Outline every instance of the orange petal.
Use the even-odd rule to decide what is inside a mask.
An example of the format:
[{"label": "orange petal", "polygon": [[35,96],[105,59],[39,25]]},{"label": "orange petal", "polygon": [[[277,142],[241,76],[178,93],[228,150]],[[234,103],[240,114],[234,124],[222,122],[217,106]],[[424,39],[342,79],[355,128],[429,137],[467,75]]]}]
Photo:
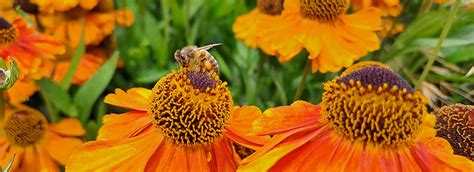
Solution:
[{"label": "orange petal", "polygon": [[11,159],[15,156],[12,167],[12,171],[16,171],[14,170],[20,168],[19,165],[20,165],[24,155],[24,149],[23,149],[19,147],[12,146],[7,142],[2,142],[4,143],[0,143],[0,158],[1,162],[0,166],[2,167],[6,167],[9,163]]},{"label": "orange petal", "polygon": [[131,138],[109,140],[103,141],[95,141],[86,143],[80,146],[73,152],[67,165],[66,166],[66,171],[74,172],[75,171],[144,171],[146,165],[155,151],[162,143],[165,137],[156,130],[154,132],[149,132],[143,135]]},{"label": "orange petal", "polygon": [[424,138],[419,141],[420,144],[413,146],[411,150],[413,154],[417,160],[419,165],[423,171],[474,171],[474,163],[467,158],[459,155],[454,155],[451,147],[447,141],[441,138],[435,137],[429,138]]},{"label": "orange petal", "polygon": [[143,111],[147,111],[148,107],[148,97],[151,93],[151,90],[143,88],[134,88],[127,90],[127,93],[120,89],[116,89],[114,94],[108,94],[105,98],[105,102],[112,105],[117,106],[128,109],[135,110]]},{"label": "orange petal", "polygon": [[381,30],[382,28],[382,20],[380,16],[380,10],[374,7],[369,7],[362,10],[349,15],[341,15],[340,19],[342,19],[344,23],[352,27],[361,29],[366,30],[370,30],[374,31]]},{"label": "orange petal", "polygon": [[153,129],[151,120],[149,115],[145,112],[139,111],[134,111],[121,114],[113,114],[107,115],[103,117],[103,125],[100,129],[98,133],[97,140],[115,139],[133,137],[146,132],[149,127]]},{"label": "orange petal", "polygon": [[198,148],[194,149],[189,147],[173,144],[175,143],[169,141],[165,141],[156,151],[148,163],[145,171],[189,171],[210,171],[205,150],[206,149]]},{"label": "orange petal", "polygon": [[225,134],[234,141],[240,144],[255,150],[256,149],[264,145],[270,138],[269,136],[257,136],[255,132],[253,131],[252,126],[253,121],[262,116],[261,110],[254,106],[242,106],[244,107],[239,107],[234,110],[230,120],[230,122],[226,128]]},{"label": "orange petal", "polygon": [[34,81],[28,78],[23,78],[25,79],[17,80],[17,81],[10,89],[6,91],[8,98],[9,102],[13,104],[18,104],[25,101],[29,99],[30,96],[38,90],[38,88]]},{"label": "orange petal", "polygon": [[80,136],[84,135],[86,131],[85,130],[79,120],[75,118],[65,118],[67,119],[63,119],[56,124],[51,124],[48,126],[48,130],[49,130],[64,136]]},{"label": "orange petal", "polygon": [[208,153],[211,155],[209,164],[211,167],[211,171],[226,172],[231,172],[236,171],[238,165],[236,159],[234,159],[234,157],[238,157],[234,151],[230,141],[228,139],[224,138],[222,139],[217,141],[211,144],[211,151]]},{"label": "orange petal", "polygon": [[319,134],[325,130],[325,126],[324,128],[317,128],[321,126],[306,126],[294,129],[280,134],[276,134],[270,141],[261,148],[256,151],[255,153],[244,159],[243,159],[239,168],[239,171],[267,171],[273,166],[282,158],[289,153],[305,144],[315,136]]},{"label": "orange petal", "polygon": [[75,148],[82,144],[82,142],[80,139],[73,137],[63,137],[56,134],[49,132],[51,133],[47,133],[47,134],[44,145],[45,150],[57,161],[63,165],[65,165],[66,164],[69,157]]},{"label": "orange petal", "polygon": [[269,109],[264,112],[262,117],[256,119],[253,125],[254,130],[259,134],[273,134],[282,132],[297,128],[316,122],[320,117],[320,106],[311,104],[303,101],[297,101],[290,106],[283,106]]}]

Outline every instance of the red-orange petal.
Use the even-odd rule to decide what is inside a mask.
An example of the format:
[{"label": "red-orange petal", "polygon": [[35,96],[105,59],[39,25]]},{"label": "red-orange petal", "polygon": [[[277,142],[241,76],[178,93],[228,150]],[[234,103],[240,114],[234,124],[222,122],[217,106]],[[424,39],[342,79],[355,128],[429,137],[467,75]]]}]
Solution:
[{"label": "red-orange petal", "polygon": [[103,117],[103,125],[100,129],[98,133],[97,140],[101,140],[118,139],[123,138],[134,137],[138,135],[143,134],[147,131],[150,131],[155,128],[151,126],[152,122],[150,116],[146,112],[138,111],[134,111],[121,114],[113,114],[107,115]]},{"label": "red-orange petal", "polygon": [[66,166],[66,171],[74,172],[75,171],[144,171],[146,165],[155,151],[162,143],[165,137],[159,133],[156,129],[154,132],[150,132],[136,137],[121,139],[88,142],[80,146],[73,152],[67,165]]},{"label": "red-orange petal", "polygon": [[116,89],[114,94],[108,94],[105,98],[105,102],[112,105],[132,110],[145,111],[146,113],[148,106],[148,98],[151,93],[151,90],[143,88],[134,88],[127,90],[125,93],[124,91],[120,89]]},{"label": "red-orange petal", "polygon": [[253,124],[253,128],[257,133],[262,135],[269,134],[274,134],[286,131],[297,128],[316,122],[321,117],[320,110],[320,106],[311,104],[303,101],[296,101],[290,106],[283,106],[269,109],[263,112],[263,116],[255,120]]},{"label": "red-orange petal", "polygon": [[254,106],[243,106],[241,107],[236,107],[233,112],[229,124],[227,125],[225,135],[233,141],[252,149],[257,149],[265,144],[271,138],[268,136],[257,136],[252,127],[252,123],[258,118],[263,116],[259,108]]}]

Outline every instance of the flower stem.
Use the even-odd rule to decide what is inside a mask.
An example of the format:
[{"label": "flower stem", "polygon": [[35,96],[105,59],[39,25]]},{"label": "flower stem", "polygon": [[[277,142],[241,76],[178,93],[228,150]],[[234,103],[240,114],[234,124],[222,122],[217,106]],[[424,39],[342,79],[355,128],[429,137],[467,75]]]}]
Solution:
[{"label": "flower stem", "polygon": [[441,33],[435,48],[424,69],[418,80],[418,81],[415,85],[415,90],[419,90],[421,86],[421,85],[427,76],[434,62],[437,57],[440,50],[441,46],[445,39],[454,21],[455,21],[455,17],[461,6],[461,0],[456,0],[455,4],[454,5],[451,9],[450,13]]},{"label": "flower stem", "polygon": [[5,106],[6,102],[5,97],[5,93],[4,91],[0,91],[0,122],[2,122],[5,116]]},{"label": "flower stem", "polygon": [[418,14],[418,16],[422,15],[426,13],[430,10],[433,3],[433,0],[423,0],[423,3],[420,10]]},{"label": "flower stem", "polygon": [[305,69],[304,69],[302,78],[300,83],[296,91],[295,95],[293,99],[294,101],[298,100],[301,96],[304,89],[305,83],[306,80],[309,73],[311,69],[311,60],[308,59],[306,62]]}]

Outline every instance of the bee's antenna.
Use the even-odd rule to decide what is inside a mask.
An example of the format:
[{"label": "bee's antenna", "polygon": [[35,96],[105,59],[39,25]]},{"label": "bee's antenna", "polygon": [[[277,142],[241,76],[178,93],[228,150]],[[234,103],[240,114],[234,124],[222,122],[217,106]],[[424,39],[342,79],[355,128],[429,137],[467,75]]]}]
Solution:
[{"label": "bee's antenna", "polygon": [[194,52],[202,50],[208,50],[216,46],[218,46],[222,44],[223,43],[214,43],[216,44],[211,44],[201,47],[195,49],[191,52]]}]

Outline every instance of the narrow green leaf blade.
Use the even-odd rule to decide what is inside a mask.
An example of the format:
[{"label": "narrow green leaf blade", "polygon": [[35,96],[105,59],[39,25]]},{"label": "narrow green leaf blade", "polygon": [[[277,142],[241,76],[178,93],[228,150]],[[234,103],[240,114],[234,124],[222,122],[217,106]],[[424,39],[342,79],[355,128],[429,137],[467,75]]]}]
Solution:
[{"label": "narrow green leaf blade", "polygon": [[14,154],[12,158],[11,158],[9,162],[5,168],[6,169],[1,170],[4,172],[9,172],[13,164],[16,154]]},{"label": "narrow green leaf blade", "polygon": [[63,90],[67,90],[70,88],[71,84],[74,74],[78,67],[80,61],[82,57],[85,53],[85,48],[84,37],[82,33],[81,38],[79,44],[71,60],[71,62],[66,74],[60,84],[60,85]]},{"label": "narrow green leaf blade", "polygon": [[115,71],[118,58],[118,52],[115,52],[112,56],[93,76],[80,87],[74,96],[74,101],[77,106],[79,110],[80,114],[79,118],[84,124],[90,116],[93,106],[96,101],[107,86],[111,79]]},{"label": "narrow green leaf blade", "polygon": [[74,105],[70,95],[59,86],[49,79],[44,78],[37,81],[36,81],[40,87],[40,90],[45,97],[47,99],[56,107],[60,109],[63,112],[70,117],[77,117],[78,111],[77,107]]}]

